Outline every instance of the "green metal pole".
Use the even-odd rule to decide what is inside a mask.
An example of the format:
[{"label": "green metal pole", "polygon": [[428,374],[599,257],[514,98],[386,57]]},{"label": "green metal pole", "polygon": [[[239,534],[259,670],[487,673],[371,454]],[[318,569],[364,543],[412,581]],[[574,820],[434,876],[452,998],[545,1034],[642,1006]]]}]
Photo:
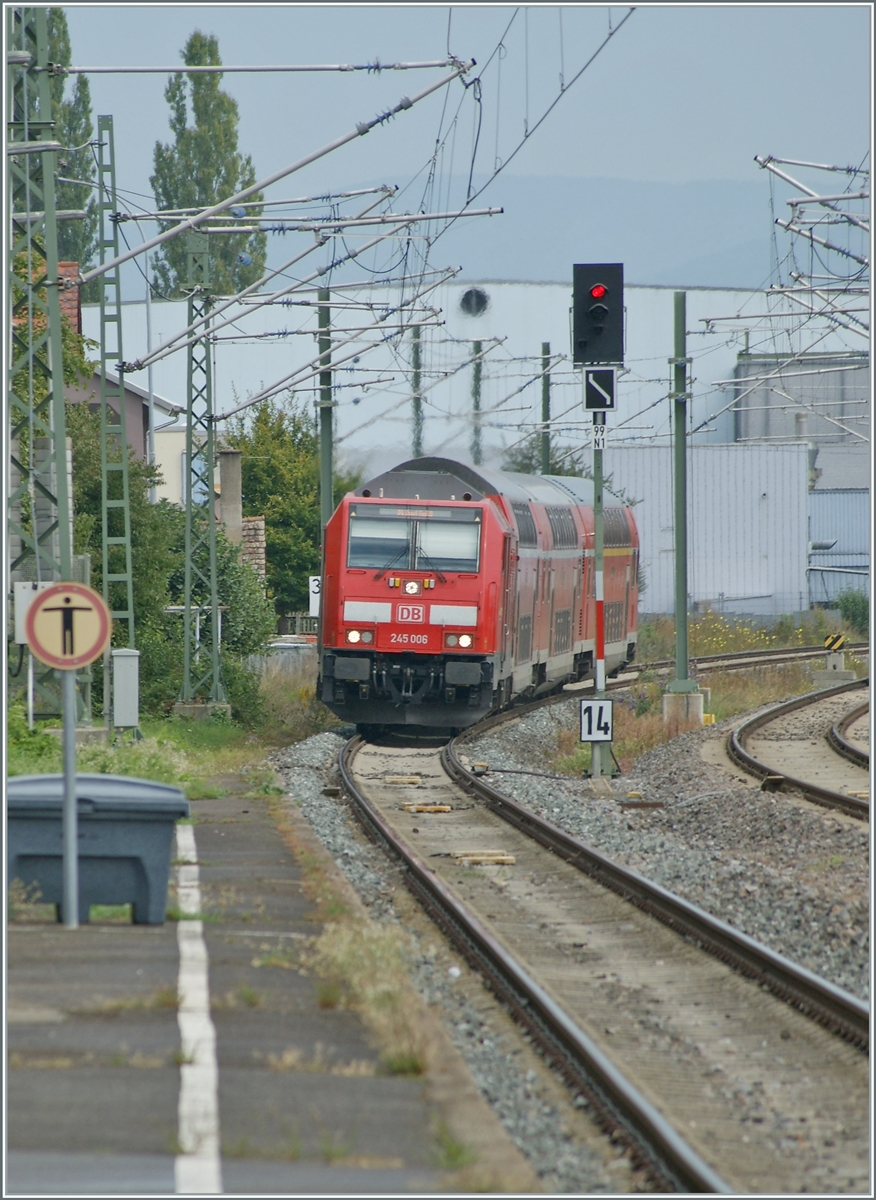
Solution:
[{"label": "green metal pole", "polygon": [[474,465],[480,465],[482,458],[480,414],[482,363],[481,355],[482,349],[482,341],[473,341],[473,352],[475,359],[473,366],[472,395],[473,424],[472,441],[472,457]]},{"label": "green metal pole", "polygon": [[691,680],[689,672],[687,546],[687,486],[686,453],[687,403],[686,316],[686,293],[677,291],[674,295],[674,355],[673,360],[674,482],[676,671],[676,678],[666,686],[668,692],[691,692],[699,690],[696,682]]},{"label": "green metal pole", "polygon": [[331,313],[329,305],[330,289],[320,289],[318,316],[319,337],[318,342],[321,369],[320,373],[319,428],[320,470],[320,507],[321,535],[324,541],[324,531],[333,511],[333,428],[332,373],[330,369],[331,339],[330,335]]},{"label": "green metal pole", "polygon": [[550,342],[542,342],[542,418],[541,451],[541,472],[544,476],[550,473],[550,391],[551,383],[549,370],[550,364]]},{"label": "green metal pole", "polygon": [[423,415],[421,385],[421,334],[420,325],[415,325],[412,330],[412,403],[413,425],[413,442],[412,449],[414,458],[422,457],[423,451]]}]

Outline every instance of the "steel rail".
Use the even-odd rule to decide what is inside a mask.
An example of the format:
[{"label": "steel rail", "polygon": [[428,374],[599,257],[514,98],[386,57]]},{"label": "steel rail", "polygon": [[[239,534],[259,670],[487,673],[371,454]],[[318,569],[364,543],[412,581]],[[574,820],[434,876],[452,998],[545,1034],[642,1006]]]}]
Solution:
[{"label": "steel rail", "polygon": [[425,864],[403,841],[360,792],[353,779],[351,762],[364,740],[358,734],[345,745],[338,760],[341,779],[367,832],[402,861],[406,884],[438,924],[539,1046],[547,1063],[559,1071],[569,1086],[588,1097],[603,1128],[618,1140],[625,1142],[636,1160],[666,1185],[678,1190],[705,1193],[732,1194],[733,1189],[705,1163],[649,1101],[639,1093],[587,1035],[439,879],[434,869]]},{"label": "steel rail", "polygon": [[744,975],[768,987],[770,991],[864,1050],[869,1046],[869,1005],[689,902],[614,861],[567,832],[556,827],[465,769],[456,754],[457,745],[464,740],[465,734],[449,742],[442,751],[442,764],[456,783],[482,799],[504,820],[566,861],[697,944]]},{"label": "steel rail", "polygon": [[828,742],[836,752],[856,765],[869,769],[870,759],[869,752],[848,741],[845,735],[849,727],[862,717],[870,710],[869,701],[858,706],[845,715],[842,719],[830,727],[826,736]]},{"label": "steel rail", "polygon": [[[797,660],[817,657],[825,653],[824,646],[800,647],[771,648],[736,652],[728,654],[690,655],[691,668],[704,665],[714,665],[725,662],[738,662],[741,668],[746,661],[759,662],[765,661],[778,664]],[[870,644],[863,642],[847,645],[849,653],[859,652],[867,653]],[[659,662],[642,665],[653,667],[674,666],[674,660],[660,660]]]},{"label": "steel rail", "polygon": [[770,779],[773,791],[793,789],[801,792],[806,799],[823,806],[840,810],[853,817],[869,821],[870,802],[807,782],[763,763],[753,757],[745,748],[745,742],[754,732],[778,718],[824,699],[868,686],[870,680],[866,678],[808,694],[785,703],[774,706],[742,723],[728,737],[726,745],[728,755],[735,764],[750,774],[762,780]]}]

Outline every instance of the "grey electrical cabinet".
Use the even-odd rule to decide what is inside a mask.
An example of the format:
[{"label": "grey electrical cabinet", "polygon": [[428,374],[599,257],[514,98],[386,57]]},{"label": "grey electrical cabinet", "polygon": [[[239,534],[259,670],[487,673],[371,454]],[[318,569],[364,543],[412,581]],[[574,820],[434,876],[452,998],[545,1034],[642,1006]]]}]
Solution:
[{"label": "grey electrical cabinet", "polygon": [[137,728],[139,724],[139,651],[125,648],[116,648],[111,650],[112,670],[112,724],[114,728]]},{"label": "grey electrical cabinet", "polygon": [[[79,920],[87,922],[90,906],[131,904],[134,924],[163,924],[165,917],[170,866],[176,820],[189,816],[189,805],[180,789],[153,781],[114,775],[77,774],[76,781],[78,827]],[[61,774],[11,777],[7,786],[7,881],[17,880],[38,892],[37,900],[57,905],[59,919],[63,919],[63,851],[62,818],[64,779]]]}]

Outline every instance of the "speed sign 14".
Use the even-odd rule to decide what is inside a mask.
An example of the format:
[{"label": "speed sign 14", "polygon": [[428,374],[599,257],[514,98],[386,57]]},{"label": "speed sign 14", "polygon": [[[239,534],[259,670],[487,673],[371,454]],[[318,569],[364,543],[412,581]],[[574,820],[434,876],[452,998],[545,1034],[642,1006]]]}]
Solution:
[{"label": "speed sign 14", "polygon": [[581,723],[580,742],[613,742],[613,701],[604,699],[582,699],[580,706],[580,717]]}]

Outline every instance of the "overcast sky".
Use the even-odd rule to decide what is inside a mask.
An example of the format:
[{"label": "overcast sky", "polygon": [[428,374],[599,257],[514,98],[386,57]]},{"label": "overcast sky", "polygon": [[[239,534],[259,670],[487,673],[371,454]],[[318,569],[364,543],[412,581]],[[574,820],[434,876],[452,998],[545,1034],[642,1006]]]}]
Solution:
[{"label": "overcast sky", "polygon": [[[468,278],[563,279],[572,261],[624,260],[635,283],[759,286],[768,281],[773,229],[769,180],[753,161],[755,153],[849,166],[866,160],[870,145],[872,10],[870,4],[645,5],[635,10],[588,6],[424,5],[68,5],[73,65],[175,65],[193,29],[216,35],[224,65],[362,63],[475,58],[478,88],[456,82],[385,124],[275,186],[269,198],[287,198],[377,183],[399,184],[396,210],[456,208],[464,202],[470,170],[479,184],[507,163],[477,203],[507,208],[503,218],[457,226],[440,242],[442,262],[462,265]],[[222,85],[238,101],[240,149],[252,157],[258,178],[265,178],[441,78],[441,70],[370,73],[225,74]],[[91,75],[93,112],[114,115],[118,184],[122,198],[148,207],[154,143],[170,140],[164,75]],[[269,241],[269,263],[287,257],[288,237]],[[434,154],[435,188],[428,195],[424,184]],[[537,121],[560,95],[558,104],[537,129]]]},{"label": "overcast sky", "polygon": [[[871,6],[867,4],[786,5],[644,5],[635,11],[507,169],[515,175],[554,175],[663,181],[752,179],[755,152],[823,162],[859,163],[869,146]],[[483,74],[483,120],[476,168],[487,171],[521,139],[527,113],[530,127],[558,91],[562,67],[567,84],[628,10],[618,7],[552,6],[521,8],[504,38],[504,53],[488,63],[516,9],[509,6],[360,5],[356,6],[165,5],[69,5],[67,9],[75,65],[159,65],[179,63],[179,50],[195,27],[218,36],[223,63],[235,65],[391,61],[443,58],[449,49],[460,58],[475,57]],[[385,109],[437,76],[426,71],[372,75],[226,75],[223,85],[240,103],[240,142],[262,177]],[[121,183],[147,192],[154,142],[169,137],[163,76],[91,76],[93,112],[114,114]],[[386,175],[402,184],[431,154],[444,101],[440,94],[307,172],[308,184]],[[474,105],[468,97],[461,114],[454,169],[468,169]],[[455,108],[462,90],[456,83],[448,101]]]}]

